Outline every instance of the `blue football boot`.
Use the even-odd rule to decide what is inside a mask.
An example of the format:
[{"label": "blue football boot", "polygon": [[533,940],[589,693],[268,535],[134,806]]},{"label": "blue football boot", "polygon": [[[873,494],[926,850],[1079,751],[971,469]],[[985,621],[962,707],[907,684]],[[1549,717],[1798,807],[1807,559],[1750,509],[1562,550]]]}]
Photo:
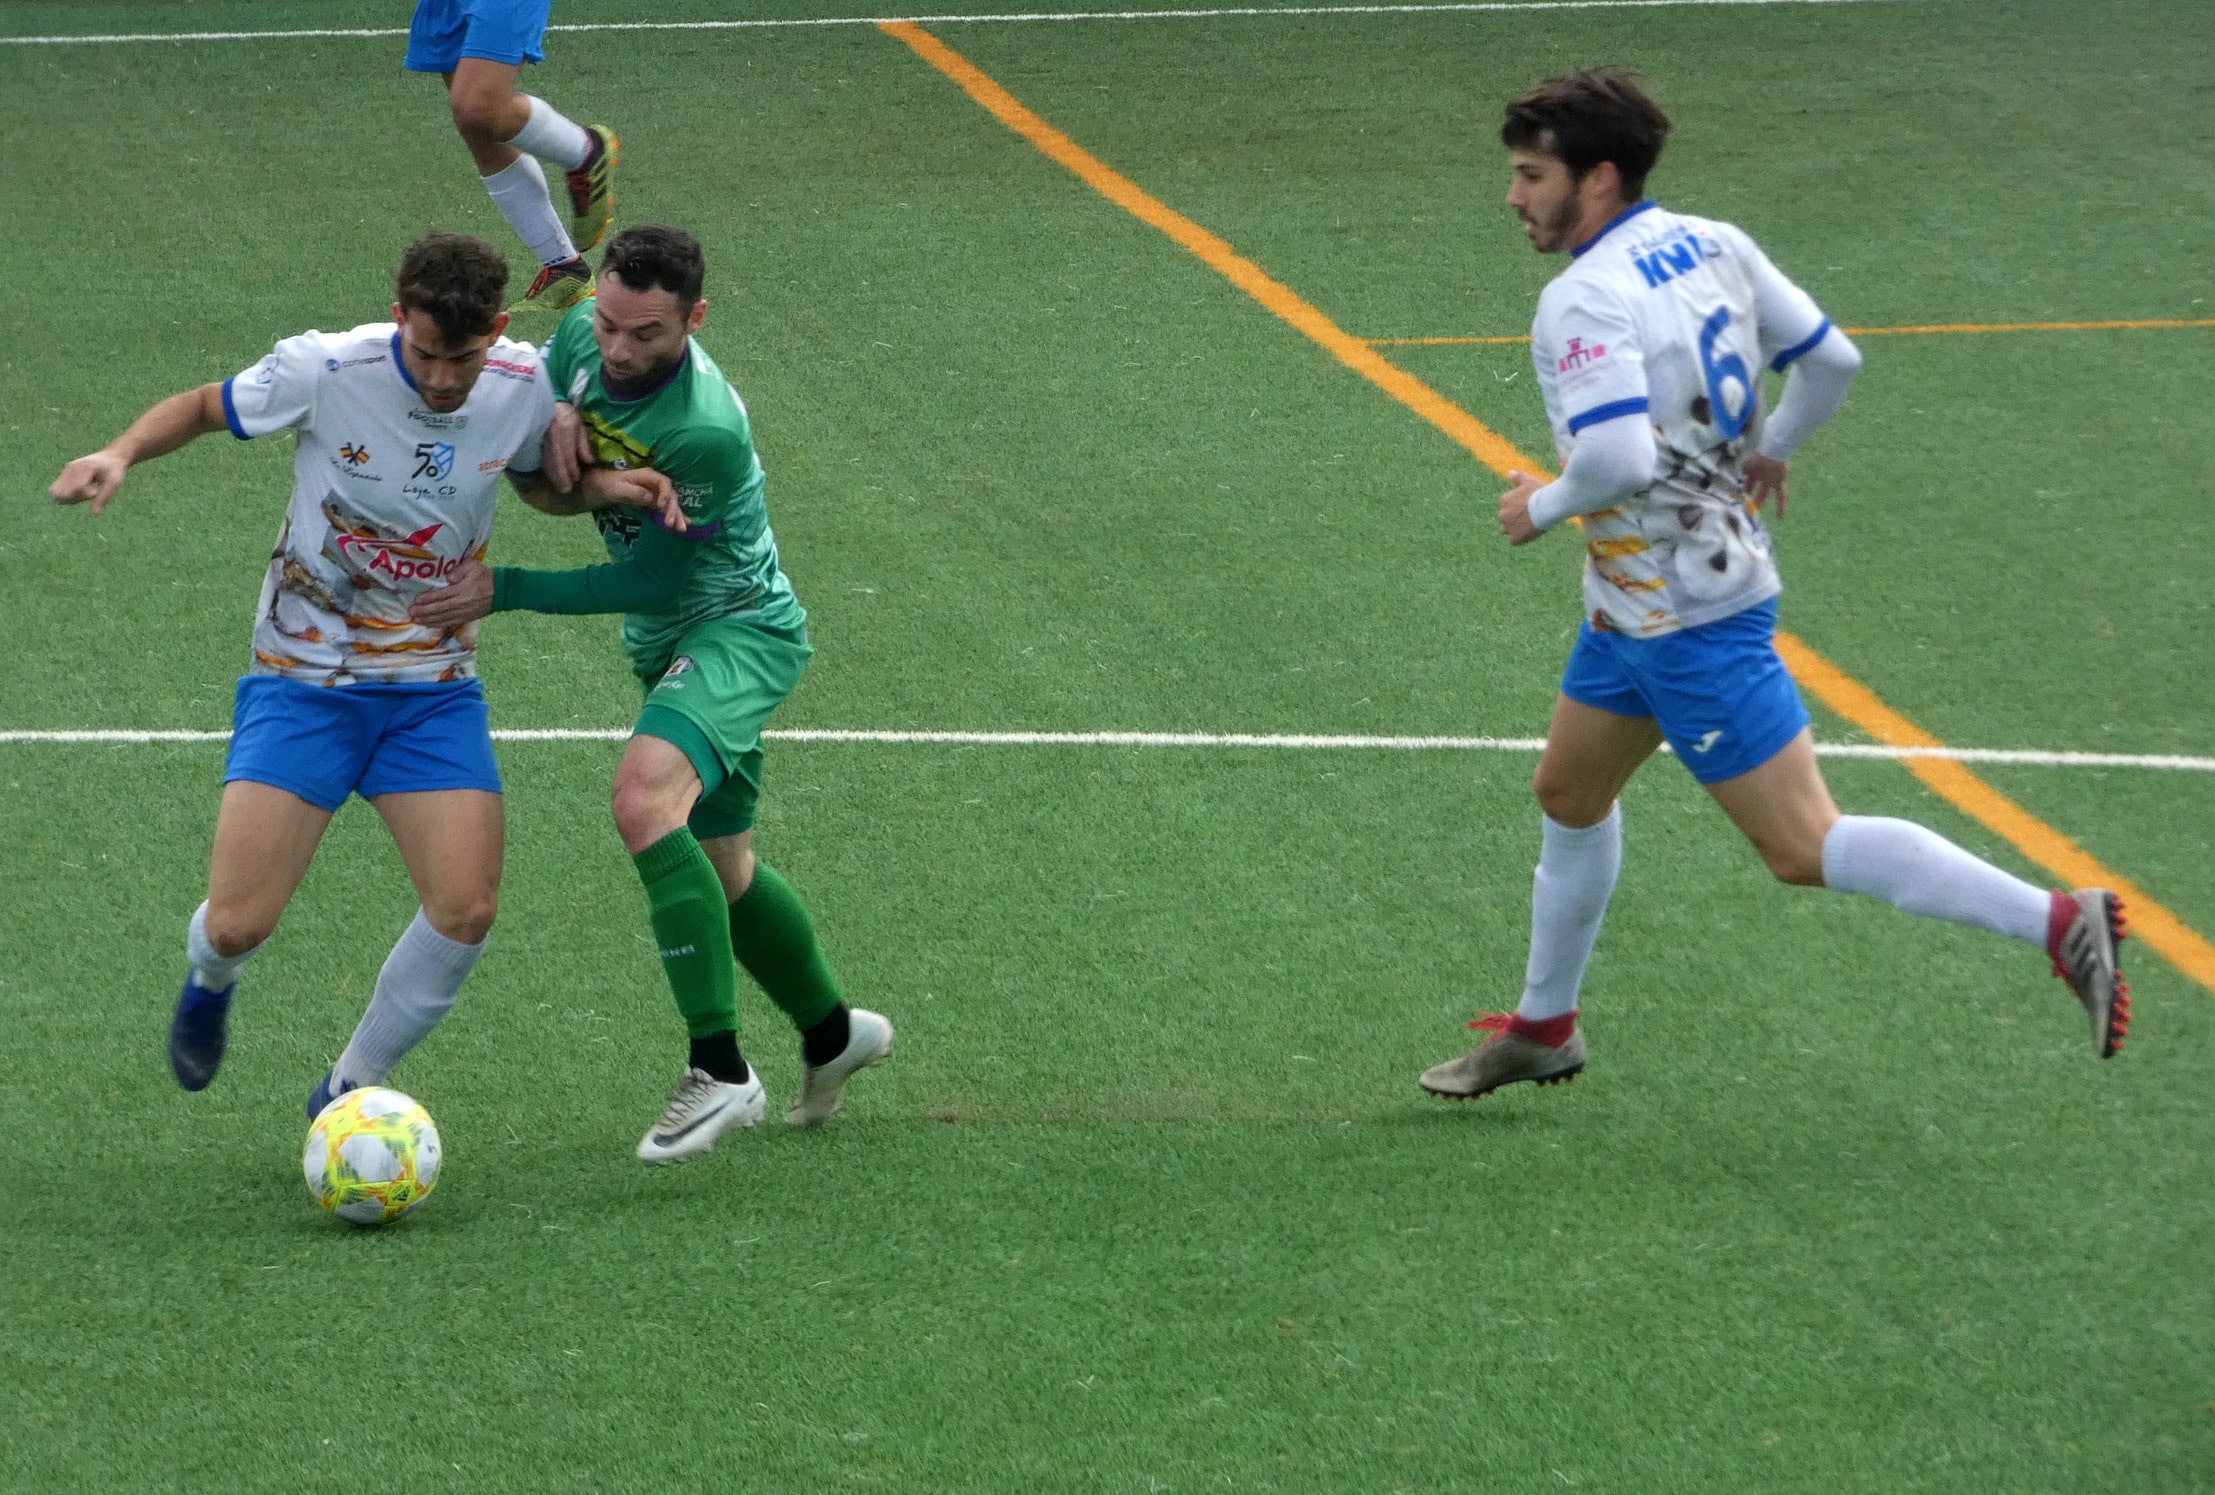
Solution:
[{"label": "blue football boot", "polygon": [[188,1091],[199,1091],[210,1085],[224,1057],[227,1041],[227,1021],[234,987],[216,993],[201,986],[195,977],[189,974],[180,992],[168,1040],[168,1052],[173,1072],[180,1085]]},{"label": "blue football boot", "polygon": [[337,1098],[357,1087],[335,1085],[335,1069],[326,1073],[311,1090],[307,1103],[307,1118],[312,1122]]}]

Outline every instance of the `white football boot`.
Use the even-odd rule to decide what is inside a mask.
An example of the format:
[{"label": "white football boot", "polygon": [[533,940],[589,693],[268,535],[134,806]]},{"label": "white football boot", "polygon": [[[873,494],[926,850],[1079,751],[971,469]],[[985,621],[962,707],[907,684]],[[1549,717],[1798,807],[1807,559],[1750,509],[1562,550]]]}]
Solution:
[{"label": "white football boot", "polygon": [[733,1127],[751,1128],[763,1118],[766,1106],[765,1091],[758,1073],[750,1070],[745,1084],[723,1083],[701,1069],[687,1068],[664,1111],[638,1144],[637,1157],[646,1164],[662,1164],[679,1161],[710,1149],[722,1134]]},{"label": "white football boot", "polygon": [[797,1127],[816,1127],[828,1121],[841,1108],[843,1087],[850,1076],[862,1068],[879,1065],[891,1054],[895,1032],[886,1017],[864,1009],[849,1008],[850,1035],[847,1044],[838,1056],[820,1066],[804,1066],[800,1091],[785,1116],[788,1124]]}]

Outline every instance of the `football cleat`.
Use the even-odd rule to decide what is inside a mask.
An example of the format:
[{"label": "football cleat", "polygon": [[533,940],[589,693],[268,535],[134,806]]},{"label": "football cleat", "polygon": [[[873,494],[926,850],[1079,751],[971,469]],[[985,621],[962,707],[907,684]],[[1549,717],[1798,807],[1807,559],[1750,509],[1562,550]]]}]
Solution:
[{"label": "football cleat", "polygon": [[860,1069],[881,1064],[891,1054],[895,1033],[889,1021],[879,1014],[855,1007],[849,1010],[850,1035],[844,1050],[821,1066],[804,1066],[800,1092],[785,1115],[788,1124],[795,1127],[817,1127],[828,1121],[841,1108],[843,1087],[849,1077]]},{"label": "football cleat", "polygon": [[2058,908],[2073,904],[2075,909],[2049,949],[2055,974],[2065,979],[2089,1015],[2093,1047],[2101,1058],[2111,1057],[2122,1048],[2131,1019],[2127,984],[2122,977],[2119,950],[2126,929],[2122,901],[2108,890],[2094,888],[2054,894]]},{"label": "football cleat", "polygon": [[212,1082],[224,1057],[227,1044],[227,1018],[235,986],[216,993],[201,986],[195,976],[188,974],[178,998],[168,1039],[168,1052],[172,1070],[179,1084],[187,1091],[200,1091]]},{"label": "football cleat", "polygon": [[333,1101],[357,1087],[350,1085],[340,1085],[335,1082],[335,1069],[329,1072],[312,1088],[306,1104],[306,1116],[312,1123]]},{"label": "football cleat", "polygon": [[688,1067],[659,1119],[642,1138],[636,1150],[639,1160],[650,1165],[676,1162],[711,1148],[722,1134],[733,1127],[752,1128],[765,1114],[765,1091],[758,1074],[750,1071],[745,1084],[720,1082],[703,1070]]},{"label": "football cleat", "polygon": [[593,152],[582,166],[564,173],[572,209],[571,237],[581,252],[598,247],[612,223],[614,205],[613,172],[619,158],[620,139],[607,127],[595,125],[586,128],[593,142]]},{"label": "football cleat", "polygon": [[1509,1014],[1482,1014],[1468,1026],[1493,1033],[1493,1037],[1462,1058],[1437,1065],[1423,1073],[1418,1083],[1431,1094],[1448,1099],[1475,1099],[1512,1083],[1528,1080],[1545,1086],[1572,1080],[1586,1065],[1586,1047],[1582,1032],[1574,1029],[1560,1046],[1549,1046],[1510,1030]]},{"label": "football cleat", "polygon": [[594,282],[589,268],[581,255],[568,261],[542,267],[526,292],[521,311],[543,310],[565,312],[590,297],[594,289]]}]

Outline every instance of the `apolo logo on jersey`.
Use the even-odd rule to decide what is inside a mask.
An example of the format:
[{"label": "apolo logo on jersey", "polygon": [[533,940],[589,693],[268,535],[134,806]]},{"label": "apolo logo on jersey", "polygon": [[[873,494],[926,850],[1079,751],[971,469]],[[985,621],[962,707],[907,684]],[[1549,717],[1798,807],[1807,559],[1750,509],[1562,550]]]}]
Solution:
[{"label": "apolo logo on jersey", "polygon": [[454,446],[447,443],[426,442],[417,444],[415,451],[416,466],[412,475],[416,479],[444,480],[452,471],[456,455]]},{"label": "apolo logo on jersey", "polygon": [[397,536],[381,535],[370,522],[326,509],[326,515],[333,520],[333,540],[340,560],[371,579],[387,582],[444,580],[458,568],[460,558],[442,558],[429,548],[430,542],[445,525],[438,522],[408,534]]}]

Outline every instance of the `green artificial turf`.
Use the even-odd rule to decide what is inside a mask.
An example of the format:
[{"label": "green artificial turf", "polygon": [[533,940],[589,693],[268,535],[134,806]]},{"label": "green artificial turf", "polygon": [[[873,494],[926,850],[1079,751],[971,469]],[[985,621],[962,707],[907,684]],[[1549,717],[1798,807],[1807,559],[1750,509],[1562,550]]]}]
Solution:
[{"label": "green artificial turf", "polygon": [[[302,1099],[344,1039],[415,900],[375,816],[349,806],[238,999],[232,1055],[210,1091],[176,1091],[160,1049],[213,821],[222,746],[0,743],[0,1137],[0,1488],[32,1490],[2196,1490],[2215,1485],[2213,999],[2138,944],[2126,946],[2139,1019],[2121,1058],[2095,1063],[2077,1009],[2032,951],[1861,901],[1778,887],[1674,762],[1657,760],[1626,794],[1627,865],[1586,990],[1592,1067],[1575,1085],[1442,1106],[1412,1083],[1520,982],[1536,824],[1525,753],[773,743],[759,846],[808,900],[851,998],[894,1018],[900,1048],[820,1134],[781,1127],[797,1046],[765,999],[742,991],[742,1039],[771,1087],[771,1123],[678,1170],[642,1170],[629,1151],[675,1079],[681,1033],[605,802],[615,743],[503,743],[511,828],[500,926],[454,1017],[394,1077],[438,1117],[449,1155],[437,1193],[395,1228],[355,1233],[315,1211],[297,1175]],[[1538,735],[1577,614],[1573,544],[1510,552],[1491,528],[1497,478],[1190,257],[1031,149],[890,37],[857,28],[556,35],[532,87],[625,135],[622,218],[682,221],[710,254],[708,345],[753,409],[777,532],[821,651],[779,726]],[[1668,203],[1741,221],[1847,325],[2210,316],[2202,8],[2148,4],[1914,4],[947,26],[936,32],[1061,130],[1364,337],[1513,335],[1549,273],[1499,206],[1498,100],[1557,66],[1628,58],[1650,71],[1680,127],[1653,188]],[[0,358],[0,426],[20,487],[0,540],[0,728],[221,727],[290,471],[286,444],[214,438],[136,473],[106,517],[46,504],[50,475],[166,392],[249,366],[276,336],[381,317],[397,250],[432,222],[513,240],[481,195],[430,82],[400,73],[397,37],[0,50],[0,126],[20,202]],[[1795,464],[1784,623],[1930,731],[1971,745],[2203,754],[2208,330],[1875,339],[1849,407]],[[2204,931],[2215,929],[2207,775],[2010,766],[1988,780]],[[496,727],[621,727],[637,703],[607,620],[515,617],[484,630]],[[10,4],[0,34],[404,25],[400,4]],[[1384,350],[1536,457],[1552,457],[1523,348]],[[1831,762],[1842,806],[1918,819],[2025,876],[2035,869],[1890,763]],[[511,507],[494,539],[500,560],[573,565],[595,554],[591,531]],[[708,0],[607,0],[557,21],[717,18]]]}]

